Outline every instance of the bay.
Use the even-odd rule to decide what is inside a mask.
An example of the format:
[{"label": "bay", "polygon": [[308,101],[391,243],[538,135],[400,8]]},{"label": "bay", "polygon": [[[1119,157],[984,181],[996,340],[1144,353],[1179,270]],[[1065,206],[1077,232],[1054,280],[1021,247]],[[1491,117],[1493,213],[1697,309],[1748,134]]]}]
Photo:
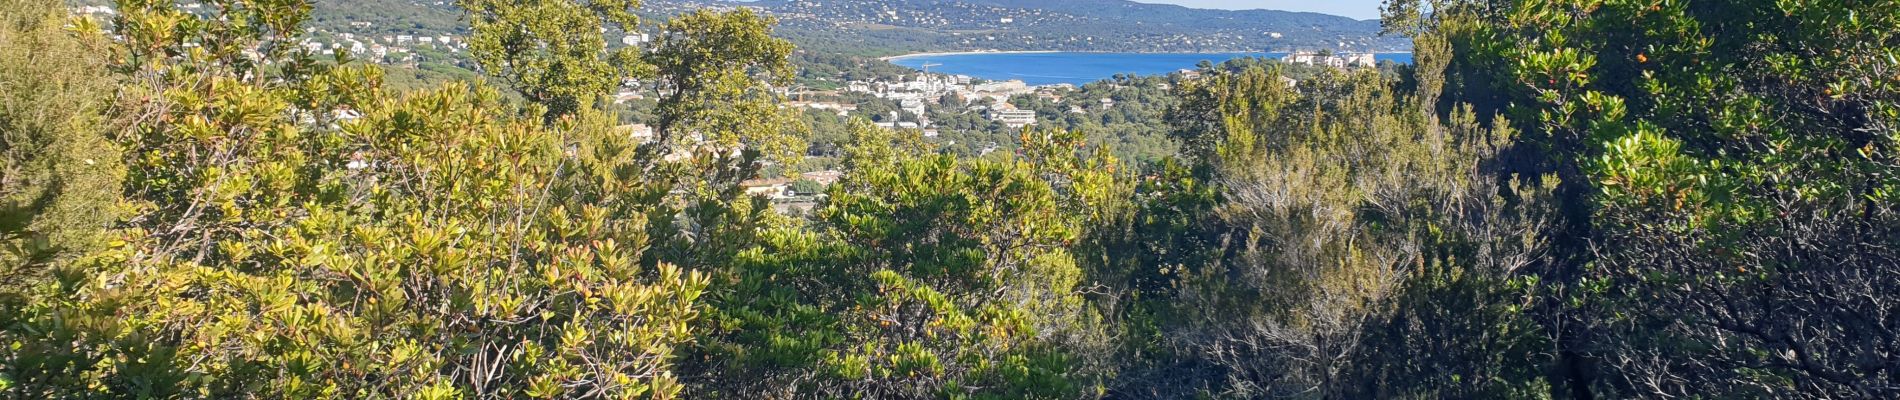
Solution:
[{"label": "bay", "polygon": [[[1030,52],[1014,53],[985,53],[924,54],[891,58],[889,62],[914,69],[923,69],[927,63],[931,72],[970,76],[990,80],[1021,80],[1030,85],[1070,84],[1079,85],[1111,78],[1117,74],[1156,75],[1194,68],[1201,60],[1218,63],[1237,58],[1248,57],[1280,58],[1288,53],[1254,52],[1214,53],[1104,53],[1082,52]],[[1413,55],[1409,53],[1377,53],[1375,59],[1409,64]]]}]

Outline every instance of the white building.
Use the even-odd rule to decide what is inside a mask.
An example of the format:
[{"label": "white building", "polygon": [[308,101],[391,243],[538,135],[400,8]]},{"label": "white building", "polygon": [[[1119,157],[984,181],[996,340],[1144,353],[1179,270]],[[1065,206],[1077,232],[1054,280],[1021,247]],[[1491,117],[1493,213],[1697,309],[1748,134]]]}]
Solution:
[{"label": "white building", "polygon": [[926,103],[920,99],[905,99],[900,102],[901,109],[914,115],[922,116],[926,114]]},{"label": "white building", "polygon": [[1308,52],[1296,52],[1282,57],[1281,61],[1290,64],[1297,64],[1332,67],[1342,69],[1346,68],[1363,67],[1368,68],[1376,66],[1376,59],[1372,53],[1343,53],[1332,55],[1324,55]]},{"label": "white building", "polygon": [[625,35],[621,38],[621,44],[628,46],[639,46],[651,41],[650,35],[643,33],[633,33]]},{"label": "white building", "polygon": [[654,129],[648,125],[640,124],[631,124],[618,127],[617,130],[627,133],[631,139],[644,144],[652,141],[655,135]]},{"label": "white building", "polygon": [[1376,59],[1374,55],[1370,53],[1349,53],[1343,58],[1347,60],[1346,64],[1351,66],[1371,68],[1376,66]]},{"label": "white building", "polygon": [[1281,59],[1282,62],[1290,64],[1314,65],[1319,56],[1317,54],[1309,52],[1296,52],[1283,56]]},{"label": "white building", "polygon": [[84,6],[76,9],[76,12],[80,14],[91,15],[97,14],[102,15],[109,16],[117,14],[116,10],[108,6]]},{"label": "white building", "polygon": [[791,197],[795,194],[790,191],[790,185],[793,181],[789,179],[780,178],[776,179],[758,179],[745,181],[741,185],[745,190],[747,196],[761,196],[770,199],[778,199]]},{"label": "white building", "polygon": [[992,120],[1001,122],[1012,128],[1021,128],[1036,123],[1036,113],[1032,110],[1008,109],[998,109],[990,111],[989,116]]},{"label": "white building", "polygon": [[974,85],[972,89],[977,92],[1004,93],[1025,93],[1031,90],[1026,83],[1020,80],[1011,80],[1000,82],[992,82]]}]

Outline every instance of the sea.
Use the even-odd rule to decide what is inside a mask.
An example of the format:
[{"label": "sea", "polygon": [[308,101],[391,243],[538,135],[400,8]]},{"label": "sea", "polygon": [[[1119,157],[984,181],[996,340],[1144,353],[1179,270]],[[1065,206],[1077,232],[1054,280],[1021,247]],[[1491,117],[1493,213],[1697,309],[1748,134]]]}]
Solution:
[{"label": "sea", "polygon": [[[1110,78],[1118,74],[1157,75],[1195,67],[1201,60],[1218,63],[1237,58],[1252,57],[1280,58],[1288,53],[1254,52],[1216,53],[1104,53],[1082,52],[1040,52],[1036,53],[974,53],[908,56],[891,59],[892,63],[915,69],[923,69],[927,63],[931,72],[970,76],[990,80],[1006,80],[1019,79],[1030,85],[1074,84],[1079,85]],[[1377,53],[1374,59],[1409,64],[1413,58],[1411,53]]]}]

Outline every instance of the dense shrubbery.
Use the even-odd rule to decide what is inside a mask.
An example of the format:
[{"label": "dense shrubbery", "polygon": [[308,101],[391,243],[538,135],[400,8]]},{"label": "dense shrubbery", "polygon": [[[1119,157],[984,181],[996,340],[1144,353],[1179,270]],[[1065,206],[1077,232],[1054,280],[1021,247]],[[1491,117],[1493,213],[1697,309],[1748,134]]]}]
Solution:
[{"label": "dense shrubbery", "polygon": [[[401,92],[385,88],[382,70],[346,60],[317,60],[293,47],[309,5],[303,0],[220,0],[194,15],[168,1],[120,0],[114,21],[67,20],[49,1],[0,0],[0,64],[0,392],[23,398],[1591,398],[1601,397],[1888,398],[1900,395],[1894,321],[1900,320],[1900,220],[1896,220],[1900,7],[1863,2],[1398,1],[1388,6],[1388,28],[1414,38],[1417,64],[1394,71],[1289,71],[1264,62],[1209,66],[1165,95],[1135,78],[1071,93],[1081,102],[1109,96],[1150,106],[1018,132],[1009,151],[973,158],[859,121],[801,118],[778,106],[768,86],[792,81],[790,44],[770,36],[771,21],[744,10],[689,12],[660,23],[654,51],[610,50],[596,33],[636,25],[631,1],[465,1],[479,62],[523,102],[477,82]],[[851,133],[812,141],[846,173],[808,217],[781,216],[740,184],[810,154],[808,120]],[[1132,167],[1093,129],[1163,130],[1180,155]],[[597,100],[630,79],[662,93],[635,116],[610,115]],[[612,127],[625,118],[653,124],[656,139],[643,144]],[[1018,105],[1059,114],[1054,104],[1025,99]]]},{"label": "dense shrubbery", "polygon": [[1047,157],[1009,161],[963,160],[929,153],[919,138],[903,139],[861,123],[846,161],[849,177],[830,189],[830,199],[810,228],[777,230],[764,246],[743,253],[725,276],[731,290],[714,295],[705,389],[734,398],[872,397],[877,398],[1066,398],[1087,396],[1106,379],[1110,360],[1098,359],[1110,344],[1099,316],[1082,295],[1084,272],[1067,246],[1086,230],[1098,207],[1121,196],[1111,158],[1078,158],[1074,151],[1077,134],[1033,131],[1028,143]]},{"label": "dense shrubbery", "polygon": [[1528,134],[1513,171],[1547,171],[1563,178],[1558,200],[1564,225],[1551,236],[1564,246],[1562,260],[1541,268],[1555,315],[1544,323],[1558,328],[1568,393],[1612,396],[1693,396],[1794,398],[1891,397],[1900,394],[1896,378],[1896,319],[1896,197],[1900,164],[1895,155],[1900,60],[1896,61],[1900,15],[1889,5],[1851,1],[1625,2],[1537,1],[1506,8],[1484,2],[1447,2],[1423,27],[1443,32],[1458,56],[1452,68],[1459,79],[1452,92],[1507,115]]},{"label": "dense shrubbery", "polygon": [[[120,90],[108,112],[127,167],[123,201],[113,209],[125,210],[104,243],[76,258],[36,257],[26,261],[55,264],[52,272],[20,286],[37,297],[9,306],[5,383],[9,392],[30,397],[595,397],[672,397],[682,388],[671,368],[677,347],[691,342],[708,275],[656,260],[649,250],[697,253],[710,246],[651,232],[677,218],[668,192],[677,187],[737,186],[726,164],[683,165],[636,154],[660,154],[611,129],[610,118],[573,102],[601,95],[604,86],[513,70],[510,80],[543,87],[526,108],[505,104],[493,89],[456,84],[401,96],[381,91],[379,69],[319,62],[280,45],[295,36],[306,4],[296,1],[215,3],[217,14],[203,17],[182,13],[170,2],[125,1],[113,25],[124,38],[106,52]],[[724,75],[716,84],[677,90],[699,109],[730,107],[732,94],[756,87],[743,62],[656,71],[654,77]],[[764,26],[748,14],[734,13],[714,32],[675,30],[668,38],[681,52]],[[606,55],[597,43],[573,43],[561,54],[517,53],[513,65],[573,65]],[[714,139],[764,147],[792,129],[756,129]],[[91,125],[51,126],[22,133],[70,142],[94,133]],[[517,45],[560,35],[559,29],[594,30],[585,25],[555,27],[506,40]],[[724,122],[687,111],[671,115],[680,125]],[[24,79],[95,70],[74,67],[67,71],[23,71]],[[58,24],[59,18],[36,13],[21,25]],[[707,214],[714,208],[701,197],[686,208]],[[574,3],[549,3],[538,10],[582,9]],[[78,35],[101,35],[89,22],[79,23]],[[31,40],[57,40],[42,27]],[[651,61],[666,66],[669,54],[656,54]]]}]

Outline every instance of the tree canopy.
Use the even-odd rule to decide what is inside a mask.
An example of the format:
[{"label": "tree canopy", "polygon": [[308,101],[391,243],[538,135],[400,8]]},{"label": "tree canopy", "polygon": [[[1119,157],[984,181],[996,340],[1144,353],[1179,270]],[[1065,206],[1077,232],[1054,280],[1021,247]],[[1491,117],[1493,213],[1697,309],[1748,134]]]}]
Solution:
[{"label": "tree canopy", "polygon": [[[1127,106],[1075,113],[1051,99],[1016,97],[1009,104],[1038,112],[1045,124],[1019,129],[939,115],[963,132],[939,138],[791,108],[778,95],[797,78],[792,44],[774,35],[776,19],[747,7],[693,10],[643,21],[637,0],[462,0],[475,59],[490,79],[398,88],[382,69],[340,52],[323,58],[298,44],[312,8],[308,0],[116,1],[109,21],[70,16],[55,1],[0,0],[0,157],[0,396],[27,398],[660,398],[769,399],[1893,398],[1900,395],[1900,209],[1900,124],[1900,6],[1862,1],[1393,0],[1386,5],[1385,30],[1414,41],[1414,63],[1379,69],[1296,68],[1268,60],[1241,60],[1164,78],[1125,76],[1057,94],[1085,104],[1110,99]],[[642,29],[659,33],[650,47],[608,47],[603,32]],[[603,100],[622,88],[657,94],[627,108]],[[808,153],[837,172],[791,176]]]}]

